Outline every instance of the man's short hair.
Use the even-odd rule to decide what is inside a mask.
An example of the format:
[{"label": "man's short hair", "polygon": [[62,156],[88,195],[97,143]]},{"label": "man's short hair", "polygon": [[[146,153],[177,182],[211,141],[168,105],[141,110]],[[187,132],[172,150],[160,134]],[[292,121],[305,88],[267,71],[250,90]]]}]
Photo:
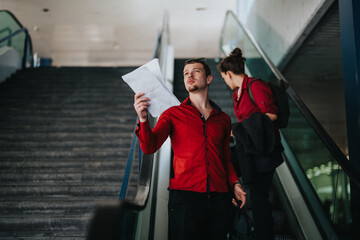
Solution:
[{"label": "man's short hair", "polygon": [[201,63],[203,65],[206,76],[207,78],[210,74],[211,76],[211,71],[209,66],[208,65],[206,61],[206,58],[202,57],[204,58],[195,58],[189,59],[185,61],[184,66],[188,65],[186,64]]}]

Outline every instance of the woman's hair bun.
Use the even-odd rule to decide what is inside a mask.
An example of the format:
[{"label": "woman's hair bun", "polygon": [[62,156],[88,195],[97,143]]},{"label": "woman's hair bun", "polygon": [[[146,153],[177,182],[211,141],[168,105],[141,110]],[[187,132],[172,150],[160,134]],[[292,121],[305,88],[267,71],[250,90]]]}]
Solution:
[{"label": "woman's hair bun", "polygon": [[232,71],[235,74],[244,74],[245,72],[245,62],[246,60],[244,56],[243,58],[242,50],[239,48],[235,48],[231,53],[220,62],[219,67],[220,72],[225,73],[228,71]]},{"label": "woman's hair bun", "polygon": [[243,54],[240,48],[235,48],[230,54],[229,56],[241,59],[244,59],[245,61],[245,58],[243,58]]}]

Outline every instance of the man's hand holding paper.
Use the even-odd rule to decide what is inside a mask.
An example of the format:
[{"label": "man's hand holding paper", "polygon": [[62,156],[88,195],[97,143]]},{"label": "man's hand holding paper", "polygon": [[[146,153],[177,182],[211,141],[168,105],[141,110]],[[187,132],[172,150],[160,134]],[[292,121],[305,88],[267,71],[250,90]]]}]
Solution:
[{"label": "man's hand holding paper", "polygon": [[134,108],[136,111],[139,117],[140,122],[144,122],[147,121],[148,113],[148,108],[150,105],[149,100],[150,102],[150,99],[146,97],[144,97],[144,93],[136,93],[134,97]]},{"label": "man's hand holding paper", "polygon": [[[179,105],[180,103],[176,97],[173,94],[165,85],[162,78],[159,64],[157,58],[127,74],[123,76],[124,81],[130,86],[135,93],[145,93],[140,97],[146,97],[150,99],[148,109],[150,113],[153,117],[158,117],[161,113],[167,109],[172,106]],[[138,106],[134,104],[136,110]],[[144,105],[144,101],[140,105]]]}]

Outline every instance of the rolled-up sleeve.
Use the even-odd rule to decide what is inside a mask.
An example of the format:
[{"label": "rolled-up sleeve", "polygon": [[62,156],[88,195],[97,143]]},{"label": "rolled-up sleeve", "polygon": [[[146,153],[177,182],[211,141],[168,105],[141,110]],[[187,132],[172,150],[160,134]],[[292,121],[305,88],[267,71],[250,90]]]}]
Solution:
[{"label": "rolled-up sleeve", "polygon": [[267,113],[278,114],[278,109],[276,105],[275,99],[270,87],[266,82],[260,81],[254,81],[251,86],[251,91],[255,102],[257,106],[258,106],[262,113]]}]

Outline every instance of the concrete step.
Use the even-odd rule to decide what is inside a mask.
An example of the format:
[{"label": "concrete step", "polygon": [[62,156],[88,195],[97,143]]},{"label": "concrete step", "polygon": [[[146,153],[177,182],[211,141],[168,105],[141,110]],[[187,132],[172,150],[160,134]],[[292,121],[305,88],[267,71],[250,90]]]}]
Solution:
[{"label": "concrete step", "polygon": [[117,156],[120,159],[126,159],[128,152],[123,149],[123,150],[116,148],[109,148],[102,151],[88,151],[91,149],[81,149],[81,151],[68,151],[64,150],[48,151],[37,150],[23,151],[3,151],[0,155],[2,159],[20,158],[60,158],[65,157],[72,158],[76,158],[81,157],[79,158],[87,157],[91,158],[96,157],[102,157],[104,158]]},{"label": "concrete step", "polygon": [[57,184],[86,185],[90,184],[96,186],[100,185],[101,186],[105,184],[108,185],[119,185],[119,182],[122,182],[124,173],[124,169],[117,171],[95,172],[86,172],[82,170],[82,172],[78,173],[79,169],[77,169],[77,172],[69,173],[21,173],[20,175],[15,173],[1,173],[0,178],[0,186],[24,185],[30,186],[49,185]]},{"label": "concrete step", "polygon": [[[87,116],[75,116],[77,117],[63,115],[47,116],[45,119],[43,116],[27,114],[29,115],[25,116],[20,113],[12,112],[11,116],[9,116],[13,122],[11,126],[19,126],[27,124],[41,125],[46,124],[58,125],[61,124],[70,125],[68,124],[86,125],[97,124],[101,123],[114,124],[124,124],[122,123],[130,124],[130,126],[134,127],[135,123],[136,116],[132,114],[120,115],[118,113],[114,113],[114,115],[96,116],[92,116],[90,120]],[[6,123],[9,121],[4,119],[0,119],[0,123]]]},{"label": "concrete step", "polygon": [[64,150],[65,149],[70,149],[75,150],[82,148],[90,148],[94,151],[98,148],[100,152],[103,149],[109,148],[113,149],[114,148],[118,148],[129,149],[131,144],[131,143],[123,139],[120,139],[115,142],[109,141],[105,141],[95,142],[87,140],[79,142],[80,141],[33,141],[13,142],[9,142],[9,141],[2,143],[2,147],[8,150],[35,149],[40,149],[44,150],[49,149],[56,149],[60,148]]},{"label": "concrete step", "polygon": [[29,231],[21,231],[17,230],[19,231],[8,231],[0,233],[0,238],[3,240],[12,240],[16,239],[27,240],[46,240],[50,239],[63,240],[86,240],[86,232],[88,231],[73,231],[69,232],[59,231],[39,231],[39,232],[35,230]]},{"label": "concrete step", "polygon": [[0,214],[4,217],[6,214],[6,218],[11,218],[27,216],[44,217],[47,215],[63,217],[62,216],[72,217],[80,214],[84,216],[89,216],[94,210],[97,205],[103,201],[99,200],[82,200],[84,201],[76,200],[69,200],[47,199],[49,200],[41,199],[30,199],[24,201],[18,202],[20,201],[4,202],[0,203]]},{"label": "concrete step", "polygon": [[86,196],[90,197],[99,195],[117,198],[121,187],[121,183],[114,185],[109,184],[105,186],[103,185],[93,185],[95,184],[87,185],[75,185],[60,183],[62,184],[51,184],[36,186],[22,185],[2,186],[0,190],[0,195],[12,197],[19,197],[23,196],[32,197],[43,197],[41,196],[54,197],[58,196],[61,197],[67,197],[70,199],[75,196]]},{"label": "concrete step", "polygon": [[[121,161],[117,159],[104,161],[94,160],[96,161],[90,161],[84,158],[85,159],[76,159],[76,163],[73,159],[65,161],[64,160],[58,161],[35,161],[37,162],[31,161],[26,162],[24,161],[6,161],[0,162],[0,174],[2,175],[7,173],[18,174],[26,174],[30,173],[34,174],[39,173],[66,173],[77,172],[81,169],[86,172],[87,171],[100,171],[98,172],[120,170],[124,169],[126,165],[125,161]],[[134,167],[138,167],[138,163],[136,160],[134,163]]]},{"label": "concrete step", "polygon": [[64,141],[70,140],[75,141],[81,141],[85,139],[93,139],[97,141],[100,141],[104,139],[112,140],[112,139],[116,140],[117,139],[127,138],[131,139],[133,133],[130,129],[126,132],[85,132],[87,131],[79,132],[49,132],[28,132],[20,133],[22,132],[12,133],[2,133],[0,136],[0,141],[14,141],[19,140],[17,141],[29,140],[31,139],[35,141],[48,141],[61,139]]},{"label": "concrete step", "polygon": [[73,232],[74,231],[78,232],[82,231],[85,232],[81,235],[86,235],[87,227],[89,223],[89,216],[81,216],[74,218],[75,217],[68,218],[65,216],[61,217],[57,216],[53,217],[45,217],[41,216],[37,218],[32,216],[25,216],[21,218],[20,222],[18,218],[0,218],[0,228],[6,230],[1,233],[5,238],[6,232],[12,232],[35,231],[39,232],[40,231],[46,232],[59,231],[65,231],[63,232],[69,231]]}]

